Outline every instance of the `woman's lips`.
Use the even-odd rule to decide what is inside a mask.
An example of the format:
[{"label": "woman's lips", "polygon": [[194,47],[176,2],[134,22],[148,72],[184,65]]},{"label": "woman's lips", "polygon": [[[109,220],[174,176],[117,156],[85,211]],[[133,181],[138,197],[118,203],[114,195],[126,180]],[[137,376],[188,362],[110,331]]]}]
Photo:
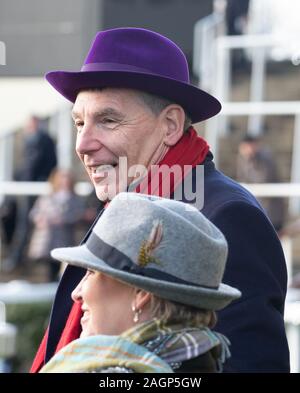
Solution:
[{"label": "woman's lips", "polygon": [[85,323],[89,318],[89,312],[87,311],[86,310],[83,314],[82,318],[81,319],[81,324]]}]

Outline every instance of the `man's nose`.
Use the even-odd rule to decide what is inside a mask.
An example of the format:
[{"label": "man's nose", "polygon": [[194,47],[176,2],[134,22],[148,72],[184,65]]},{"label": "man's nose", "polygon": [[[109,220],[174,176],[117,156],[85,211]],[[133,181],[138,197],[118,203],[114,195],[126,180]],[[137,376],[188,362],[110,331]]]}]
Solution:
[{"label": "man's nose", "polygon": [[100,150],[103,146],[100,139],[100,132],[97,133],[94,131],[92,126],[87,126],[85,125],[82,129],[80,133],[78,133],[76,141],[76,149],[77,153],[81,155],[85,154],[89,154],[96,151]]}]

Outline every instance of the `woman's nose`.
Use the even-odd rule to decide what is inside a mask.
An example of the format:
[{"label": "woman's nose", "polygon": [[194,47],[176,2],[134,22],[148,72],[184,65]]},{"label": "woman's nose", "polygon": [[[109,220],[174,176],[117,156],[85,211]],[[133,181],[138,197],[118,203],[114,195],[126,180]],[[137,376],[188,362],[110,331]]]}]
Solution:
[{"label": "woman's nose", "polygon": [[83,280],[80,281],[80,282],[72,292],[71,295],[73,301],[76,302],[81,302],[82,300],[82,293],[81,295],[82,289],[82,282]]}]

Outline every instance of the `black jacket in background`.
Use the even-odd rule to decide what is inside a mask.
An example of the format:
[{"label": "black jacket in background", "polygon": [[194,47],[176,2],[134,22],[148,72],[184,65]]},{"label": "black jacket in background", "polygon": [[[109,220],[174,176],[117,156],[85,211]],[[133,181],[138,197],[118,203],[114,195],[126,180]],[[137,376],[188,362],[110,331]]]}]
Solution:
[{"label": "black jacket in background", "polygon": [[52,170],[56,167],[57,161],[55,147],[54,143],[50,136],[44,131],[40,130],[34,134],[26,137],[24,143],[22,166],[18,172],[18,180],[25,181],[42,181],[47,180]]}]

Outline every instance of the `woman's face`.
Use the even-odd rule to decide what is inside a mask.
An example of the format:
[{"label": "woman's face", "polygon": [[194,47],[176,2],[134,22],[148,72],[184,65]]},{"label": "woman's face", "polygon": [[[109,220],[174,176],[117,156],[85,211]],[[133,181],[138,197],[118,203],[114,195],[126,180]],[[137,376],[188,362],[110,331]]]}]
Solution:
[{"label": "woman's face", "polygon": [[132,306],[134,298],[134,289],[128,285],[112,278],[102,273],[92,270],[88,270],[86,274],[72,293],[72,299],[77,302],[80,302],[83,313],[81,320],[82,332],[80,337],[84,337],[101,334],[104,335],[118,335],[134,325],[133,318]]},{"label": "woman's face", "polygon": [[65,190],[69,191],[72,190],[72,178],[71,174],[67,171],[63,171],[63,170],[59,172],[58,181],[59,189],[61,190]]}]

